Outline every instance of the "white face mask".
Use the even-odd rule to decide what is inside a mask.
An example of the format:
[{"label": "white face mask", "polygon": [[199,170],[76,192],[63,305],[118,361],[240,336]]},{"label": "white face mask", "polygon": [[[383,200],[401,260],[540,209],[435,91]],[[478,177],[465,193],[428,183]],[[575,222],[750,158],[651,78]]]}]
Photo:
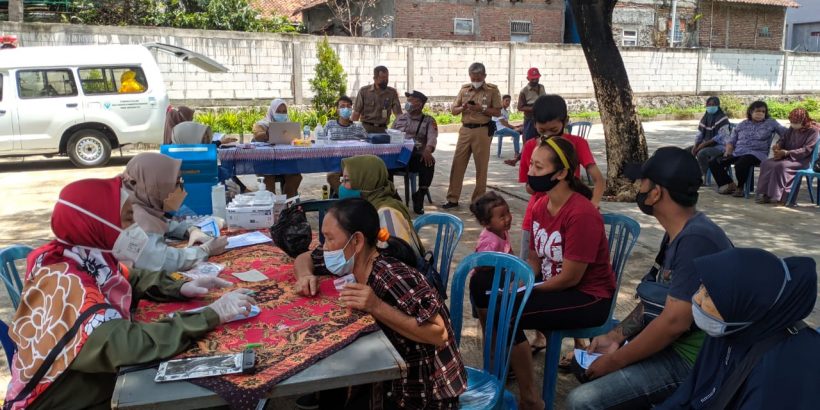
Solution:
[{"label": "white face mask", "polygon": [[59,198],[58,202],[62,204],[70,207],[92,218],[119,232],[119,235],[111,250],[101,249],[102,252],[110,252],[118,261],[136,263],[144,252],[149,242],[149,238],[146,232],[135,223],[125,230],[115,225],[93,213],[77,205]]},{"label": "white face mask", "polygon": [[803,128],[803,127],[802,123],[791,123],[791,128],[795,130],[799,130]]},{"label": "white face mask", "polygon": [[472,85],[474,89],[477,89],[482,87],[484,83],[485,82],[482,81],[478,82],[472,82]]}]

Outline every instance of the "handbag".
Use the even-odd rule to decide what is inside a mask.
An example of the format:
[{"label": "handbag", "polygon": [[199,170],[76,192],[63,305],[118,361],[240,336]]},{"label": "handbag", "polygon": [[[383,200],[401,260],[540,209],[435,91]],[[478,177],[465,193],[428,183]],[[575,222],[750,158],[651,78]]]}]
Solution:
[{"label": "handbag", "polygon": [[441,275],[436,269],[434,257],[432,251],[427,251],[423,257],[423,260],[420,271],[424,276],[430,286],[434,288],[439,294],[443,301],[447,299],[446,289],[441,279]]},{"label": "handbag", "polygon": [[308,251],[312,240],[312,232],[303,209],[297,205],[286,208],[281,212],[275,223],[270,229],[271,237],[275,245],[282,249],[289,256],[294,258],[303,253]]}]

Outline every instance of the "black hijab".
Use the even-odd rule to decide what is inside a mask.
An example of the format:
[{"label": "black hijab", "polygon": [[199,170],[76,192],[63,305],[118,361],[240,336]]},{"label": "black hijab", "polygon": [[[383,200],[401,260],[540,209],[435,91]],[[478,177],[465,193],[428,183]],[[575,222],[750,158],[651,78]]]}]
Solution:
[{"label": "black hijab", "polygon": [[706,99],[706,104],[712,102],[714,106],[718,107],[717,111],[713,114],[705,113],[699,123],[698,130],[703,133],[703,141],[708,141],[714,138],[722,127],[729,125],[729,120],[728,118],[720,106],[720,98],[713,96]]}]

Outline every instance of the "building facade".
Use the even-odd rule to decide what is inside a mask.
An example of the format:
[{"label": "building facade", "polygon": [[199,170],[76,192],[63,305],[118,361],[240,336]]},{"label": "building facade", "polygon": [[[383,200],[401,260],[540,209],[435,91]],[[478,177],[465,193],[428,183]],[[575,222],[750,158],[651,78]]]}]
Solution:
[{"label": "building facade", "polygon": [[786,17],[786,49],[799,52],[820,52],[820,0],[798,0],[800,7],[796,9],[791,7],[787,12]]}]

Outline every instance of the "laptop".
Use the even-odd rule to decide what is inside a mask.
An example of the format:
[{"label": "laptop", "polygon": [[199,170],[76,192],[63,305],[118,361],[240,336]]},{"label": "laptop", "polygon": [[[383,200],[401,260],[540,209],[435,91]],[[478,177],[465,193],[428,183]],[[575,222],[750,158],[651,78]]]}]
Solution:
[{"label": "laptop", "polygon": [[301,137],[301,129],[299,123],[291,122],[272,122],[269,126],[267,134],[269,143],[279,145],[290,145],[291,142]]}]

